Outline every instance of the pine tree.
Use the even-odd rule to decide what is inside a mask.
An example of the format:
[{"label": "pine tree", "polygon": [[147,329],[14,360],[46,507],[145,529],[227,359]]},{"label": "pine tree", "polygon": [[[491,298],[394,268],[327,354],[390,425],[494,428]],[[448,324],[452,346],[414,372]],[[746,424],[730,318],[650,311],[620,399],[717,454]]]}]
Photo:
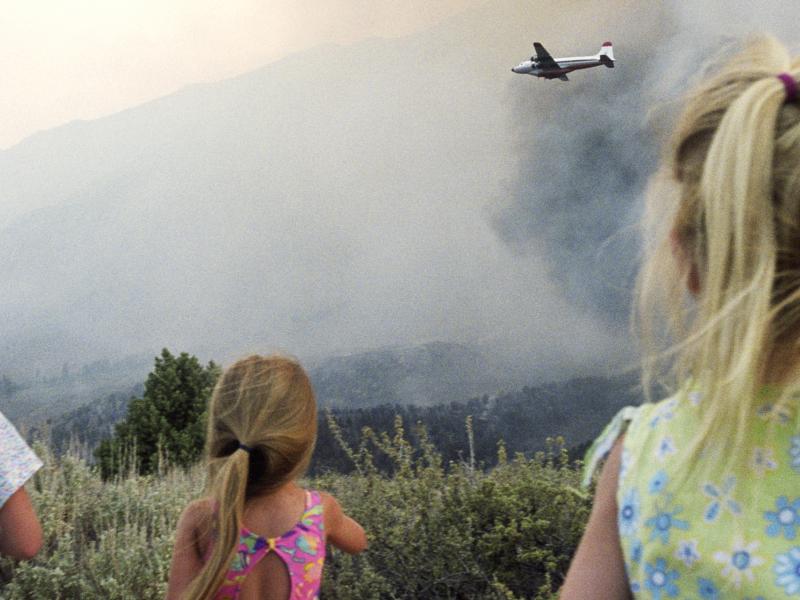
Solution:
[{"label": "pine tree", "polygon": [[156,472],[162,457],[171,464],[188,467],[199,459],[204,445],[207,404],[212,390],[221,369],[211,361],[204,368],[196,357],[184,352],[176,357],[165,348],[155,360],[155,367],[146,380],[144,393],[141,398],[131,398],[126,418],[116,426],[113,437],[102,441],[95,453],[104,478],[134,466],[141,475]]}]

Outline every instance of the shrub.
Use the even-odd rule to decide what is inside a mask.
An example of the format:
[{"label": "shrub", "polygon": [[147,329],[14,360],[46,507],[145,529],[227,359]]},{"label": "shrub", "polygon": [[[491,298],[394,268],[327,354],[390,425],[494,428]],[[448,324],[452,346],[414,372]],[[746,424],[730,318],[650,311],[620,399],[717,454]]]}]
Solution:
[{"label": "shrub", "polygon": [[[323,597],[333,599],[447,598],[554,599],[589,513],[589,498],[577,490],[579,474],[569,463],[561,440],[552,440],[549,450],[530,458],[519,455],[509,462],[502,444],[498,448],[498,467],[485,471],[471,462],[444,464],[421,426],[417,425],[417,450],[408,441],[401,421],[396,421],[393,435],[365,430],[358,448],[346,448],[356,468],[349,476],[330,472],[303,483],[332,493],[367,530],[371,547],[361,555],[351,556],[332,550],[324,569]],[[189,469],[169,468],[162,473],[143,475],[132,469],[105,480],[75,451],[56,459],[48,449],[39,445],[35,448],[46,464],[27,486],[44,528],[45,546],[33,560],[17,563],[2,558],[0,568],[4,584],[0,597],[12,600],[32,598],[65,599],[151,599],[164,598],[176,522],[182,509],[204,489],[204,471],[199,465]],[[394,467],[390,474],[374,467],[375,456],[389,457]]]},{"label": "shrub", "polygon": [[199,494],[203,484],[202,472],[197,469],[187,472],[179,469],[171,470],[163,477],[141,476],[132,472],[104,482],[95,468],[73,452],[56,459],[47,447],[37,444],[35,450],[45,464],[27,487],[44,530],[44,545],[34,560],[15,563],[8,559],[0,561],[4,582],[1,598],[14,599],[32,598],[65,599],[158,599],[164,598],[175,527],[178,516],[188,499]]},{"label": "shrub", "polygon": [[[548,450],[529,459],[519,455],[508,463],[502,443],[498,450],[498,466],[487,473],[467,463],[452,463],[445,468],[433,446],[427,441],[417,454],[406,440],[401,422],[396,422],[394,437],[365,430],[364,438],[379,452],[390,456],[396,467],[392,477],[381,475],[374,467],[367,443],[349,452],[357,464],[356,474],[322,476],[314,483],[334,494],[369,533],[370,547],[363,555],[351,557],[335,552],[325,571],[324,594],[326,598],[555,598],[589,513],[589,497],[578,489],[579,473],[569,462],[562,440],[552,440]],[[424,429],[419,426],[417,435],[426,440]]]}]

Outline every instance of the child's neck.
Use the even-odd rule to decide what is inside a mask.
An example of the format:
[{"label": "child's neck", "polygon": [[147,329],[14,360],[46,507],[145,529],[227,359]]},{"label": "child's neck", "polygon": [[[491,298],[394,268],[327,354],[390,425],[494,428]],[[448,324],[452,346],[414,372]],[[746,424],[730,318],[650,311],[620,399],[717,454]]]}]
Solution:
[{"label": "child's neck", "polygon": [[281,485],[280,487],[269,490],[262,493],[258,493],[247,499],[248,502],[260,500],[273,499],[278,499],[287,495],[292,496],[297,494],[298,490],[302,491],[302,489],[294,479]]}]

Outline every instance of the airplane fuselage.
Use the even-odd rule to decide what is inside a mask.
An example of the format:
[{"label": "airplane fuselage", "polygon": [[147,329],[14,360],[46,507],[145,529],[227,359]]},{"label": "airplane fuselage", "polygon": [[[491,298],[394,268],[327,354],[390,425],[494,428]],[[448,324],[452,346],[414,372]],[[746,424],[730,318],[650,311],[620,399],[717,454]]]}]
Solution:
[{"label": "airplane fuselage", "polygon": [[582,57],[570,57],[554,59],[558,65],[558,68],[541,68],[537,60],[526,60],[510,70],[519,74],[527,74],[538,77],[551,78],[558,78],[570,72],[581,69],[595,67],[606,64],[595,56],[586,56]]}]

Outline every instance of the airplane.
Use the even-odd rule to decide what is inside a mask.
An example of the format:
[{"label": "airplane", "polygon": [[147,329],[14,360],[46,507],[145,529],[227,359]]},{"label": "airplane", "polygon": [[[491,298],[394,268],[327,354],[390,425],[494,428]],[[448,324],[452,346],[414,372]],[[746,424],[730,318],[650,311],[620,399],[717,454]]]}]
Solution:
[{"label": "airplane", "polygon": [[604,65],[609,68],[614,68],[614,59],[612,43],[607,41],[602,46],[598,54],[591,56],[558,58],[554,59],[538,41],[533,44],[537,55],[512,68],[512,72],[520,74],[527,74],[541,78],[552,79],[557,78],[563,81],[569,81],[567,74],[575,70],[589,68]]}]

